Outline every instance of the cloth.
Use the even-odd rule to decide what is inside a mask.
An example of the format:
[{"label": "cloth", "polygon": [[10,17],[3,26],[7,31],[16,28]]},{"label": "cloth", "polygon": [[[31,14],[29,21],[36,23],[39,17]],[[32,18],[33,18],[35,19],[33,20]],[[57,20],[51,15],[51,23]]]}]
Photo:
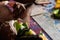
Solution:
[{"label": "cloth", "polygon": [[54,7],[55,3],[55,0],[50,0],[51,4],[46,5],[45,10],[48,10],[46,11],[51,12]]}]

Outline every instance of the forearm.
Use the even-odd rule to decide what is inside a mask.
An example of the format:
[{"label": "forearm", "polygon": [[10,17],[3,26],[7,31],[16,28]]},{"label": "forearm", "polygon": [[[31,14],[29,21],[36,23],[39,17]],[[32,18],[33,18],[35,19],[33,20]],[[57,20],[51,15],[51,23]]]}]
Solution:
[{"label": "forearm", "polygon": [[30,9],[27,9],[25,12],[26,16],[24,18],[24,22],[27,23],[28,27],[30,26]]}]

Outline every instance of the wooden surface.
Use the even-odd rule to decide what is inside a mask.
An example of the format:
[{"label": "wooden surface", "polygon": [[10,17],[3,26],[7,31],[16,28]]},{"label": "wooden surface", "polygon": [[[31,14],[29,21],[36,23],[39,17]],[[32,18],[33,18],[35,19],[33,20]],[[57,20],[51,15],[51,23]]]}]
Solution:
[{"label": "wooden surface", "polygon": [[48,0],[36,0],[35,2],[38,4],[49,4],[51,2]]},{"label": "wooden surface", "polygon": [[59,36],[60,38],[60,33],[57,28],[56,26],[55,28],[56,24],[54,27],[53,21],[50,20],[49,22],[48,19],[47,20],[44,16],[40,15],[38,16],[33,17],[34,20],[43,28],[50,37],[54,40],[60,40]]},{"label": "wooden surface", "polygon": [[[45,15],[45,16],[43,14],[39,14],[42,13],[42,12],[45,13],[45,12],[42,11],[36,12],[36,9],[35,12],[31,12],[33,15],[31,15],[33,18],[53,40],[60,40],[60,23],[56,24],[57,22],[48,16],[48,15]],[[38,13],[39,15],[37,15]],[[58,22],[60,22],[60,20]],[[39,13],[39,12],[41,12]],[[35,14],[35,13],[37,13]],[[36,7],[37,8],[37,7]],[[39,9],[40,9],[40,8]],[[35,16],[34,15],[35,15]]]}]

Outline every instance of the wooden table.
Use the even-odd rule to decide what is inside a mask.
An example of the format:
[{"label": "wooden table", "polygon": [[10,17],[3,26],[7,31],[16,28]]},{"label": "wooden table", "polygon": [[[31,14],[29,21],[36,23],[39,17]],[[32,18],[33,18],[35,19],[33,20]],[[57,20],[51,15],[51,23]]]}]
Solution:
[{"label": "wooden table", "polygon": [[[36,10],[34,10],[33,12],[31,12],[32,14],[31,15],[32,17],[41,27],[53,40],[60,40],[60,20],[55,20],[53,19],[49,16],[51,14],[47,12],[45,12],[44,10],[42,10],[43,8],[41,9],[41,7],[40,6],[37,6],[38,7],[34,6],[34,7],[36,7]],[[47,14],[46,14],[47,13]]]}]

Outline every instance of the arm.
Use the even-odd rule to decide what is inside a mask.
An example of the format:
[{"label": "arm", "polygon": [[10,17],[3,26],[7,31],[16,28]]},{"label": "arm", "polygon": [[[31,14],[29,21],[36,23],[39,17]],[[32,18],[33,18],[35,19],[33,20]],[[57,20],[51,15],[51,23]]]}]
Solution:
[{"label": "arm", "polygon": [[29,29],[30,23],[30,12],[31,12],[29,8],[23,13],[25,14],[24,21],[26,23],[27,23]]}]

